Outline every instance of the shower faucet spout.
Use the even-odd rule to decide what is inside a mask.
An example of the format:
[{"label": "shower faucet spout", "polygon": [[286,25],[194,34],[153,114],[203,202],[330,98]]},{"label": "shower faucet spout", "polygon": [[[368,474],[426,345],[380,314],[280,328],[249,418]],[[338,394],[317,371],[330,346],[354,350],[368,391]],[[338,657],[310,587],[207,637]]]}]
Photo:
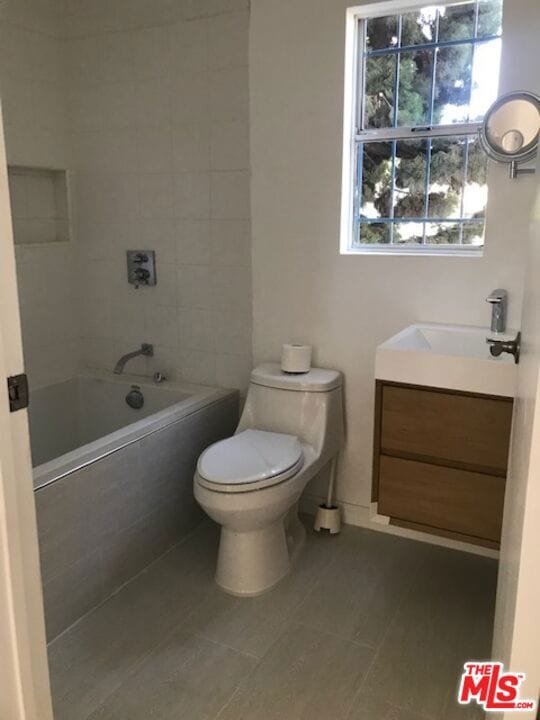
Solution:
[{"label": "shower faucet spout", "polygon": [[122,373],[127,362],[131,359],[141,355],[151,357],[154,353],[153,345],[146,343],[142,343],[140,349],[126,354],[121,357],[116,364],[114,370],[114,374],[120,374]]}]

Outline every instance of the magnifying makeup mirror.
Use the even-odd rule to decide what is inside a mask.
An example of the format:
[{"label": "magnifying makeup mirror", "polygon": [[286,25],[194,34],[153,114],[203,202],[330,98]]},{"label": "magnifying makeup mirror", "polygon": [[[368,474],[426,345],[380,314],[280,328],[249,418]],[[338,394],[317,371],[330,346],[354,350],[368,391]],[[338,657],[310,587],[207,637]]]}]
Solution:
[{"label": "magnifying makeup mirror", "polygon": [[534,169],[528,169],[518,168],[518,164],[533,159],[537,152],[540,128],[540,97],[531,92],[523,91],[516,91],[502,96],[492,104],[486,115],[480,133],[481,144],[489,157],[497,161],[510,164],[510,177],[515,179],[518,175],[534,173]]}]

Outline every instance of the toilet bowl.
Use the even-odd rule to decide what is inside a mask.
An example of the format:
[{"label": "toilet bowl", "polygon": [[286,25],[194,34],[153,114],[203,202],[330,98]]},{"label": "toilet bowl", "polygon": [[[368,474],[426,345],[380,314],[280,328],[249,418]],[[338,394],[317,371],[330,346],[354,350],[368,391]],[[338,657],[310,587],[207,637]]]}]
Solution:
[{"label": "toilet bowl", "polygon": [[339,452],[343,441],[341,373],[317,368],[296,377],[283,373],[278,364],[264,364],[253,371],[244,409],[235,435],[210,446],[200,455],[194,480],[194,496],[203,509],[221,528],[216,574],[216,583],[233,595],[258,595],[271,588],[289,572],[292,560],[300,550],[305,533],[297,512],[298,501],[308,481]]}]

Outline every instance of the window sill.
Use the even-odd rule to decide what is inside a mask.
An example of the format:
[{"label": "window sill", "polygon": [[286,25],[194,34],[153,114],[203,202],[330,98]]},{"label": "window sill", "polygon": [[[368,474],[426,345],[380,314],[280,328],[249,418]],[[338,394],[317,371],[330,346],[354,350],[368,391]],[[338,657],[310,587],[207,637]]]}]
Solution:
[{"label": "window sill", "polygon": [[466,258],[481,258],[484,254],[484,248],[478,248],[467,250],[461,248],[457,249],[446,248],[438,250],[431,250],[411,248],[399,248],[394,246],[386,249],[379,247],[372,249],[368,247],[349,248],[340,250],[340,255],[359,256],[387,256],[392,257],[397,256],[432,257],[442,257],[447,258],[451,257]]}]

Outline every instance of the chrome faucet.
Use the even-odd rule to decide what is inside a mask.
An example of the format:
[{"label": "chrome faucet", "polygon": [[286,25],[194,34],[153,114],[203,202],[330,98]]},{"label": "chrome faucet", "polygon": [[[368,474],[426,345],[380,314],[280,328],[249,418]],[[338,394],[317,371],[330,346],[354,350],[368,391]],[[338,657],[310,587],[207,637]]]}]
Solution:
[{"label": "chrome faucet", "polygon": [[506,328],[507,300],[507,291],[499,288],[492,291],[490,295],[485,300],[492,305],[491,328],[491,332],[504,333]]},{"label": "chrome faucet", "polygon": [[153,356],[154,352],[153,345],[146,343],[142,343],[140,349],[126,354],[121,357],[116,364],[114,370],[114,374],[120,374],[123,372],[125,364],[131,359],[141,355],[146,356]]}]

